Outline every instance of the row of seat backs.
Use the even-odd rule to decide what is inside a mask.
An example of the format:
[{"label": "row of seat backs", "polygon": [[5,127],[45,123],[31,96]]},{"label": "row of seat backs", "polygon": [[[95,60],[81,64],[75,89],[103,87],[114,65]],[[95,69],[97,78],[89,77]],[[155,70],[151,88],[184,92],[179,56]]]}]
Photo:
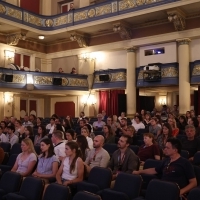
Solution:
[{"label": "row of seat backs", "polygon": [[[22,177],[19,173],[11,172],[6,172],[2,177],[0,181],[0,200],[4,198],[8,200],[26,200],[24,199],[31,200],[38,200],[42,199],[43,190],[45,185],[43,180],[38,178],[33,177],[29,177],[25,178],[22,183]],[[51,183],[47,188],[44,194],[44,196],[43,200],[56,200],[54,199],[61,200],[65,200],[69,199],[70,195],[70,191],[68,187],[56,184],[57,183]]]}]

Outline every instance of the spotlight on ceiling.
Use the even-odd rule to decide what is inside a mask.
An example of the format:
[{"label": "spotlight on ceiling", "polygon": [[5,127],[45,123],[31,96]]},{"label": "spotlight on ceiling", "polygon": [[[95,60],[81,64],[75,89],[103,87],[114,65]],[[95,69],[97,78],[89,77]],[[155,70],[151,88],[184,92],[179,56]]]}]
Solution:
[{"label": "spotlight on ceiling", "polygon": [[44,35],[40,35],[37,37],[41,40],[43,40],[45,38]]}]

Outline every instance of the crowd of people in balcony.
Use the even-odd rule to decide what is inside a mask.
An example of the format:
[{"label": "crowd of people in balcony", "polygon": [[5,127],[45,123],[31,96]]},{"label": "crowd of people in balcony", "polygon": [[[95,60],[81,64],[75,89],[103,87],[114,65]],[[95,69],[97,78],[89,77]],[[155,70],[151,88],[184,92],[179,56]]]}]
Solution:
[{"label": "crowd of people in balcony", "polygon": [[[185,115],[178,115],[177,105],[174,109],[171,113],[170,109],[164,107],[162,111],[157,111],[155,108],[151,113],[144,110],[140,113],[136,113],[132,120],[126,116],[124,111],[120,116],[113,115],[108,117],[105,110],[98,114],[96,118],[89,119],[82,111],[79,118],[73,118],[69,116],[63,117],[59,117],[55,114],[48,118],[44,119],[31,115],[25,115],[23,120],[19,120],[14,117],[4,117],[0,125],[0,141],[3,143],[10,143],[11,149],[16,142],[21,144],[21,153],[17,156],[16,161],[11,171],[19,173],[25,177],[30,175],[41,178],[48,184],[53,181],[65,185],[70,185],[81,181],[89,174],[91,169],[96,166],[111,169],[113,174],[113,182],[120,173],[139,174],[143,173],[152,174],[161,173],[164,180],[180,183],[181,192],[180,195],[185,195],[198,184],[192,167],[194,156],[200,149],[200,115],[196,116],[193,110],[187,111]],[[163,160],[161,168],[152,169],[148,171],[141,170],[145,163],[148,159]],[[182,158],[181,156],[181,150],[188,151],[188,158]],[[114,145],[118,148],[111,152],[105,145]],[[176,173],[172,176],[172,171],[176,172],[180,168],[179,164],[184,168],[180,170],[180,174]],[[40,153],[35,151],[36,146],[40,148]],[[0,147],[0,158],[4,153]],[[182,182],[180,176],[184,176],[184,181]],[[171,165],[173,166],[170,172],[168,169]],[[168,173],[164,172],[167,168]],[[132,150],[136,147],[137,150]],[[1,163],[4,160],[0,159]]]}]

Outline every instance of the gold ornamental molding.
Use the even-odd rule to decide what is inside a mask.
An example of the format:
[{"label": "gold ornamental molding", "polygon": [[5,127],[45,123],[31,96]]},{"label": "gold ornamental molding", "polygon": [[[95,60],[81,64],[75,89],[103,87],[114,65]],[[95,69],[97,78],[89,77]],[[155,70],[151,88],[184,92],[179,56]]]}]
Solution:
[{"label": "gold ornamental molding", "polygon": [[134,52],[135,53],[138,49],[138,47],[131,47],[126,49],[128,54],[130,52]]},{"label": "gold ornamental molding", "polygon": [[164,78],[174,77],[178,77],[179,73],[178,74],[178,69],[175,67],[169,67],[161,69],[161,77]]},{"label": "gold ornamental molding", "polygon": [[192,40],[188,38],[184,38],[182,39],[178,39],[175,41],[179,44],[177,45],[189,45],[189,44],[191,41]]},{"label": "gold ornamental molding", "polygon": [[[108,82],[115,82],[122,81],[126,81],[126,72],[116,72],[118,73],[114,73],[108,74],[109,76],[110,81]],[[102,83],[102,81],[100,81],[99,76],[101,74],[96,74],[94,79],[94,83]]]},{"label": "gold ornamental molding", "polygon": [[26,30],[21,30],[21,32],[7,35],[7,36],[6,40],[8,45],[17,45],[20,39],[21,40],[25,40],[26,39],[26,35],[28,31]]},{"label": "gold ornamental molding", "polygon": [[52,82],[52,77],[38,76],[34,76],[34,84],[45,85],[52,85],[53,81]]},{"label": "gold ornamental molding", "polygon": [[78,43],[79,47],[83,48],[88,47],[88,37],[84,34],[83,34],[76,32],[71,32],[70,35],[70,40],[72,41],[76,41]]},{"label": "gold ornamental molding", "polygon": [[[13,83],[16,84],[14,83],[25,84],[26,82],[26,76],[24,75],[17,74],[13,74],[13,81],[9,83]],[[2,77],[3,73],[0,73],[0,79],[2,79]]]},{"label": "gold ornamental molding", "polygon": [[132,34],[131,25],[127,23],[126,23],[123,21],[118,21],[120,22],[115,22],[113,25],[113,30],[115,33],[119,33],[119,34],[121,38],[121,39],[125,40],[132,39]]},{"label": "gold ornamental molding", "polygon": [[88,87],[88,84],[87,79],[80,79],[76,78],[78,79],[72,78],[67,78],[69,82],[67,86],[71,86],[82,87]]},{"label": "gold ornamental molding", "polygon": [[200,74],[200,64],[196,65],[195,65],[192,71],[192,76],[199,76]]},{"label": "gold ornamental molding", "polygon": [[173,9],[175,10],[171,10],[167,11],[168,16],[168,20],[174,24],[174,27],[176,31],[181,31],[185,29],[186,25],[185,18],[186,18],[185,14],[182,10],[178,9]]}]

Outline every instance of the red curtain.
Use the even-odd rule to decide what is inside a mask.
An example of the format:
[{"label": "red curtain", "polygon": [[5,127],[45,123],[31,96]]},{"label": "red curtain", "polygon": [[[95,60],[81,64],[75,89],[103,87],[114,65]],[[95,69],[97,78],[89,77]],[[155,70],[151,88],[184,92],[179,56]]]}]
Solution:
[{"label": "red curtain", "polygon": [[39,12],[40,10],[40,0],[20,0],[20,7],[31,12],[38,14],[41,12]]},{"label": "red curtain", "polygon": [[14,60],[14,64],[18,65],[20,68],[21,64],[21,54],[19,54],[15,53]]},{"label": "red curtain", "polygon": [[24,67],[26,67],[30,68],[30,56],[24,55],[23,56],[23,63]]},{"label": "red curtain", "polygon": [[99,91],[99,113],[103,111],[101,110],[105,110],[108,115],[109,113],[109,91]]},{"label": "red curtain", "polygon": [[118,95],[121,94],[125,94],[125,91],[123,90],[111,90],[110,93],[110,104],[109,115],[117,115],[118,117]]}]

